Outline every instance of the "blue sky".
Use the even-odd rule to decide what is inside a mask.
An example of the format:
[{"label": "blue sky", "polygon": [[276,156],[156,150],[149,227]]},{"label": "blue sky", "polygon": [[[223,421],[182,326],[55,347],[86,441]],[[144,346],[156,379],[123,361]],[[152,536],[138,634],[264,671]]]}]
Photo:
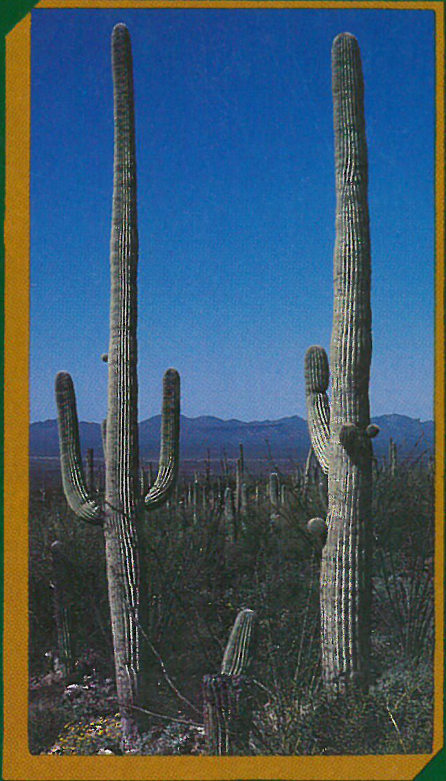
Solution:
[{"label": "blue sky", "polygon": [[332,322],[332,265],[335,209],[330,48],[334,36],[343,30],[356,34],[362,51],[369,153],[369,199],[372,245],[373,356],[371,382],[372,415],[396,412],[426,419],[432,416],[433,384],[434,205],[434,17],[432,12],[385,10],[33,10],[32,15],[31,306],[31,420],[55,418],[54,377],[59,369],[70,371],[75,382],[80,419],[100,421],[106,414],[107,368],[99,358],[108,348],[109,260],[113,151],[113,116],[109,37],[114,23],[124,21],[131,32],[135,80],[140,258],[139,263],[139,390],[141,419],[160,412],[162,374],[171,365],[179,370],[182,380],[182,412],[190,417],[205,414],[249,420],[306,414],[303,375],[304,350],[313,343],[329,347]]}]

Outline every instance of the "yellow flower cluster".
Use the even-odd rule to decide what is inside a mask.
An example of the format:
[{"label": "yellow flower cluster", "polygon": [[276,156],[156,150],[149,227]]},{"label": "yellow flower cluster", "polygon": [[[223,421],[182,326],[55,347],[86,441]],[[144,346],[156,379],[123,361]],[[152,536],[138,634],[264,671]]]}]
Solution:
[{"label": "yellow flower cluster", "polygon": [[61,755],[72,754],[90,755],[95,754],[105,749],[119,749],[121,737],[121,727],[118,713],[113,716],[102,716],[88,722],[71,722],[65,725],[49,753]]}]

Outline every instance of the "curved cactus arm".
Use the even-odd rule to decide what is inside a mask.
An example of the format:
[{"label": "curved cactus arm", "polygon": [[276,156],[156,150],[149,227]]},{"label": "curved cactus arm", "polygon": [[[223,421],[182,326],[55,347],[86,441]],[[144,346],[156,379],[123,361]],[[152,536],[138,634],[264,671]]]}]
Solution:
[{"label": "curved cactus arm", "polygon": [[63,486],[66,498],[69,505],[79,518],[92,524],[102,525],[102,514],[101,509],[95,500],[88,492],[83,471],[80,448],[78,422],[74,388],[71,376],[65,372],[59,372],[56,377],[55,389],[58,412],[58,419],[61,469]]},{"label": "curved cactus arm", "polygon": [[180,378],[178,372],[172,368],[165,372],[163,380],[163,402],[161,432],[161,447],[159,468],[156,480],[144,499],[146,507],[152,509],[161,505],[167,500],[175,484],[177,476],[179,463],[179,430],[180,408]]},{"label": "curved cactus arm", "polygon": [[250,609],[243,609],[238,614],[230,634],[223,658],[221,668],[221,674],[234,676],[246,674],[250,664],[253,641],[253,634],[255,629],[256,613]]},{"label": "curved cactus arm", "polygon": [[329,368],[327,354],[321,346],[312,346],[307,351],[305,357],[305,376],[308,425],[313,450],[324,473],[328,475],[329,464],[330,410],[327,392],[329,380]]}]

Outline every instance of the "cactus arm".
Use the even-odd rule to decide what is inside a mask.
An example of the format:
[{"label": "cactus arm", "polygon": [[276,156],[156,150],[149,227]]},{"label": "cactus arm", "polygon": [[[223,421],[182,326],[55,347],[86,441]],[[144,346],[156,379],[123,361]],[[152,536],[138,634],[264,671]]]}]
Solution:
[{"label": "cactus arm", "polygon": [[353,454],[359,447],[361,435],[360,430],[355,424],[350,423],[342,424],[339,434],[339,441],[348,453]]},{"label": "cactus arm", "polygon": [[311,536],[316,540],[318,544],[321,548],[324,546],[327,534],[327,525],[325,520],[319,517],[311,518],[307,523],[307,529]]},{"label": "cactus arm", "polygon": [[102,512],[96,501],[88,492],[83,470],[80,447],[78,421],[74,388],[71,376],[65,372],[59,372],[56,377],[56,399],[58,410],[58,419],[61,469],[63,486],[66,498],[69,505],[79,518],[91,524],[102,525]]},{"label": "cactus arm", "polygon": [[305,357],[305,377],[308,426],[313,450],[324,473],[328,475],[329,463],[330,417],[330,411],[327,391],[329,380],[329,371],[328,360],[325,350],[319,346],[312,346],[307,351]]},{"label": "cactus arm", "polygon": [[253,641],[253,634],[255,627],[256,614],[253,610],[247,609],[243,609],[238,614],[230,634],[225,650],[221,666],[221,674],[234,676],[246,674],[250,664],[251,659],[250,652]]},{"label": "cactus arm", "polygon": [[160,462],[156,480],[145,497],[145,507],[152,509],[161,505],[167,500],[176,482],[179,462],[179,430],[180,408],[180,381],[179,374],[173,369],[168,369],[165,374],[163,380],[163,403],[161,433],[161,443]]}]

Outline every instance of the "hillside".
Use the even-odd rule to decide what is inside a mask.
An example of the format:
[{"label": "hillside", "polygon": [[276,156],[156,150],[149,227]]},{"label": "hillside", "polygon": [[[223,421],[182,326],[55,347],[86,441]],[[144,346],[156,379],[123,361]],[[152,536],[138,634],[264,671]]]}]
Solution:
[{"label": "hillside", "polygon": [[[309,447],[309,440],[306,421],[297,415],[274,420],[245,422],[233,419],[225,421],[211,416],[192,418],[181,416],[181,458],[189,460],[204,459],[209,448],[211,460],[220,459],[224,451],[229,459],[237,457],[239,443],[243,443],[246,459],[266,459],[270,453],[273,458],[300,461],[305,458]],[[380,428],[380,434],[374,441],[374,452],[380,458],[387,453],[390,436],[397,443],[400,457],[415,459],[423,454],[432,455],[434,443],[434,421],[423,421],[400,415],[392,414],[377,417],[372,419]],[[30,456],[40,458],[56,457],[60,454],[56,419],[32,423],[30,427]],[[140,447],[142,457],[146,460],[157,460],[159,451],[160,423],[162,418],[158,415],[140,422]],[[101,432],[99,423],[80,422],[80,433],[82,452],[92,447],[99,458],[102,454]]]}]

